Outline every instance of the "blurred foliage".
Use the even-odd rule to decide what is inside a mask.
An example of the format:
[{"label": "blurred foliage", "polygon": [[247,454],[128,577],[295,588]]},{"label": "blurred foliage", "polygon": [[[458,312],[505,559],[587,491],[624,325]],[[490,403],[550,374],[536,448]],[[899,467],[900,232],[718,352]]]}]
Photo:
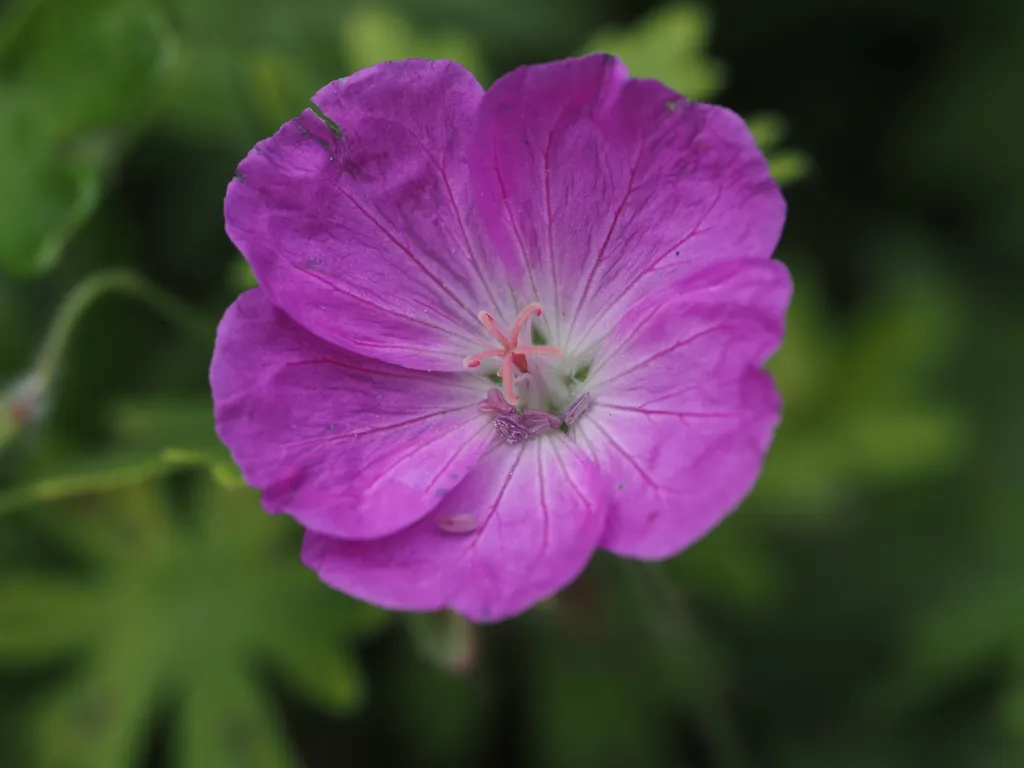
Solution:
[{"label": "blurred foliage", "polygon": [[48,2],[21,0],[4,17],[0,32],[0,165],[4,170],[0,214],[0,263],[13,272],[39,272],[53,267],[67,243],[99,205],[104,182],[142,123],[152,112],[174,65],[177,42],[157,5],[126,0],[90,0],[86,2]]},{"label": "blurred foliage", "polygon": [[347,713],[362,696],[362,673],[344,644],[379,626],[385,614],[327,591],[295,560],[295,528],[284,520],[256,514],[252,493],[200,484],[181,510],[174,509],[155,483],[137,485],[105,497],[39,511],[40,524],[82,567],[70,573],[14,572],[0,579],[0,664],[29,667],[62,656],[76,655],[79,672],[53,687],[33,718],[34,764],[42,766],[133,765],[140,759],[155,708],[173,703],[175,737],[171,751],[175,766],[276,766],[292,764],[291,750],[257,674],[269,668],[300,693],[332,712]]},{"label": "blurred foliage", "polygon": [[[1024,764],[1024,411],[1019,290],[1024,242],[1024,153],[1017,138],[1024,7],[1014,0],[980,0],[967,8],[948,2],[632,3],[583,0],[398,0],[388,5],[313,0],[8,0],[0,18],[0,765],[65,768],[389,765],[711,766],[1004,768]],[[578,584],[518,621],[477,629],[447,614],[395,619],[329,591],[298,563],[299,532],[289,520],[265,515],[214,435],[205,378],[216,318],[253,276],[223,235],[221,200],[235,163],[329,80],[376,61],[411,56],[454,58],[487,83],[517,64],[597,50],[618,53],[637,76],[658,78],[694,99],[722,102],[743,113],[789,198],[790,219],[779,255],[794,271],[796,291],[785,344],[772,363],[787,410],[758,488],[740,512],[684,555],[662,564],[628,563],[600,555]]]}]

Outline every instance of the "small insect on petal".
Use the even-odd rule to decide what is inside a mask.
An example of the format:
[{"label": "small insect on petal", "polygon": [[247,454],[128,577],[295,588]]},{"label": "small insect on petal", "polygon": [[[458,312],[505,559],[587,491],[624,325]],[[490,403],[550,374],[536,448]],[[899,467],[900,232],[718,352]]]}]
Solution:
[{"label": "small insect on petal", "polygon": [[478,519],[472,514],[462,514],[440,515],[436,520],[438,528],[445,533],[458,534],[470,533],[478,529],[479,525]]},{"label": "small insect on petal", "polygon": [[576,422],[589,410],[592,405],[592,398],[589,393],[585,393],[575,401],[563,414],[563,420],[566,426],[571,426]]},{"label": "small insect on petal", "polygon": [[529,433],[518,416],[508,416],[500,415],[495,418],[494,423],[495,428],[499,435],[510,444],[517,444],[523,442],[529,437]]}]

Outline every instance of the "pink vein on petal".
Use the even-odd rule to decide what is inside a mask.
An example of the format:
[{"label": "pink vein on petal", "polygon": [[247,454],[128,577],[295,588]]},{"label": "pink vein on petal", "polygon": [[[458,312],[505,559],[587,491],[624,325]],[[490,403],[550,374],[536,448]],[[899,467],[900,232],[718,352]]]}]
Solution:
[{"label": "pink vein on petal", "polygon": [[[705,210],[700,216],[689,232],[684,235],[680,240],[668,248],[650,264],[606,306],[604,312],[610,315],[612,310],[629,294],[638,280],[654,271],[667,257],[698,235],[711,231],[711,229],[700,229],[712,214],[719,203],[725,188],[724,182],[717,189],[714,197]],[[603,336],[593,343],[601,344],[615,329],[609,329]],[[734,167],[736,159],[727,167],[726,172]]]},{"label": "pink vein on petal", "polygon": [[549,546],[549,512],[546,500],[543,467],[543,457],[542,453],[539,449],[537,452],[537,475],[539,486],[539,499],[541,507],[543,520],[543,545],[541,550],[541,554],[545,553]]},{"label": "pink vein on petal", "polygon": [[621,411],[632,412],[638,413],[649,416],[669,416],[683,418],[720,418],[724,419],[740,417],[746,415],[744,412],[690,412],[666,410],[658,410],[641,407],[626,406],[618,404],[605,402],[602,400],[598,407]]},{"label": "pink vein on petal", "polygon": [[438,326],[413,316],[406,315],[392,309],[385,309],[367,298],[346,290],[337,285],[325,276],[301,266],[289,262],[289,266],[297,271],[301,272],[327,285],[331,290],[379,310],[425,326],[443,333],[473,343],[477,343],[471,337],[462,335],[449,328]]},{"label": "pink vein on petal", "polygon": [[725,325],[724,323],[703,330],[683,340],[677,342],[661,350],[642,361],[635,364],[629,368],[618,372],[602,381],[602,386],[607,384],[631,373],[672,352],[682,348],[708,334],[722,329]]},{"label": "pink vein on petal", "polygon": [[633,467],[636,471],[652,489],[656,491],[660,496],[665,490],[651,478],[643,469],[633,456],[615,440],[609,432],[595,422],[594,427],[604,435],[609,444],[617,450]]},{"label": "pink vein on petal", "polygon": [[[469,552],[475,549],[480,537],[486,529],[492,519],[495,515],[506,492],[509,484],[518,467],[521,462],[525,448],[525,444],[519,451],[512,466],[509,470],[504,479],[500,489],[488,513],[476,531],[472,534],[473,538],[469,545],[463,552],[462,557],[467,556]],[[499,446],[499,448],[505,448],[508,446]]]},{"label": "pink vein on petal", "polygon": [[[378,467],[379,473],[375,475],[367,487],[367,491],[374,489],[377,485],[389,472],[426,447],[446,438],[453,433],[458,431],[464,427],[466,422],[458,423],[449,429],[431,437],[427,440],[419,442],[413,447],[400,455],[385,467]],[[427,490],[433,487],[436,482],[452,463],[473,443],[470,439],[462,442],[458,449],[451,455],[438,473],[428,486]],[[476,431],[474,437],[482,432],[483,428]]]},{"label": "pink vein on petal", "polygon": [[544,158],[545,188],[545,200],[547,215],[548,255],[552,276],[554,303],[554,315],[553,322],[558,324],[560,331],[561,321],[561,298],[558,286],[558,272],[554,255],[553,234],[553,215],[551,201],[551,153],[554,136],[554,127],[549,132]]},{"label": "pink vein on petal", "polygon": [[[378,369],[364,367],[335,359],[323,358],[286,362],[281,366],[285,368],[297,367],[314,364],[324,364],[375,376],[384,376],[396,379],[406,379],[419,382],[423,382],[423,374],[410,370],[391,367],[386,371]],[[449,386],[476,391],[477,387],[461,376],[453,376],[448,379]]]},{"label": "pink vein on petal", "polygon": [[535,294],[539,296],[537,285],[529,261],[526,257],[526,248],[510,206],[507,190],[501,169],[497,145],[497,140],[495,137],[494,156],[494,168],[501,192],[503,205],[519,248],[520,260],[525,267]]},{"label": "pink vein on petal", "polygon": [[434,418],[463,410],[468,410],[477,406],[473,405],[439,411],[379,427],[372,428],[340,435],[332,435],[326,438],[320,437],[294,441],[292,445],[303,445],[307,443],[333,443],[345,440],[388,431]]},{"label": "pink vein on petal", "polygon": [[354,196],[332,179],[331,185],[349,200],[356,209],[361,213],[375,226],[396,246],[403,251],[418,268],[459,306],[472,315],[471,311],[459,297],[451,291],[443,281],[439,278],[419,260],[408,246],[403,243],[386,227],[382,224],[358,203]]},{"label": "pink vein on petal", "polygon": [[438,161],[415,133],[409,132],[419,145],[433,165],[440,171],[450,203],[455,214],[461,232],[466,254],[493,305],[498,307],[498,303],[492,292],[489,281],[484,276],[470,241],[462,212],[456,201],[445,164]]},{"label": "pink vein on petal", "polygon": [[631,166],[630,178],[624,195],[615,213],[605,238],[585,281],[583,291],[576,303],[576,311],[569,327],[567,335],[571,335],[575,328],[581,309],[589,294],[595,275],[601,264],[608,246],[613,236],[627,202],[634,191],[635,178],[639,167],[639,161],[647,144],[643,141]]},{"label": "pink vein on petal", "polygon": [[[455,460],[464,450],[472,444],[473,440],[465,440],[442,467],[431,481],[427,488],[432,488]],[[473,439],[482,432],[491,427],[489,422],[482,428],[473,434]]]}]

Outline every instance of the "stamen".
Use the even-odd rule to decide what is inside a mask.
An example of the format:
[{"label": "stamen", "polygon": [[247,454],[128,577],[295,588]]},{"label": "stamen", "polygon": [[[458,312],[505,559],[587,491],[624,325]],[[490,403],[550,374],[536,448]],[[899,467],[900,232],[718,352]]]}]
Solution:
[{"label": "stamen", "polygon": [[516,409],[507,402],[498,389],[489,389],[486,398],[478,404],[478,410],[483,413],[490,413],[507,416],[516,414]]},{"label": "stamen", "polygon": [[475,368],[479,366],[483,360],[492,357],[503,357],[506,353],[504,349],[493,348],[464,358],[463,364],[467,368]]},{"label": "stamen", "polygon": [[508,403],[513,406],[517,406],[519,402],[519,398],[514,391],[514,376],[512,369],[514,360],[512,355],[505,355],[500,373],[505,397]]},{"label": "stamen", "polygon": [[492,334],[503,348],[507,348],[515,345],[515,341],[510,342],[508,338],[498,329],[493,317],[491,314],[485,311],[478,312],[478,318],[488,332]]},{"label": "stamen", "polygon": [[518,346],[519,342],[518,338],[521,330],[526,321],[533,315],[539,317],[542,315],[542,308],[540,304],[535,302],[528,305],[522,309],[514,323],[511,335],[511,346]]},{"label": "stamen", "polygon": [[497,416],[493,423],[498,434],[510,444],[517,444],[526,440],[530,434],[517,414],[510,416]]},{"label": "stamen", "polygon": [[533,410],[525,410],[521,415],[520,419],[523,426],[531,436],[545,431],[557,429],[561,426],[561,420],[557,417],[545,411]]},{"label": "stamen", "polygon": [[547,346],[519,345],[519,336],[530,317],[538,317],[542,315],[542,306],[535,302],[522,309],[514,322],[511,334],[507,337],[498,327],[492,315],[485,311],[479,311],[478,318],[484,327],[502,346],[485,350],[464,358],[463,363],[465,367],[470,369],[479,367],[483,360],[494,357],[503,358],[499,373],[502,380],[504,394],[509,404],[516,406],[519,402],[514,386],[513,367],[524,373],[528,373],[528,362],[527,355],[556,356],[564,354],[563,350],[557,347]]},{"label": "stamen", "polygon": [[555,356],[565,354],[561,348],[549,346],[518,346],[514,348],[517,355],[525,355],[529,354],[540,355]]},{"label": "stamen", "polygon": [[581,418],[590,408],[592,404],[592,398],[589,393],[585,393],[569,406],[569,407],[564,413],[562,418],[567,427],[571,426]]}]

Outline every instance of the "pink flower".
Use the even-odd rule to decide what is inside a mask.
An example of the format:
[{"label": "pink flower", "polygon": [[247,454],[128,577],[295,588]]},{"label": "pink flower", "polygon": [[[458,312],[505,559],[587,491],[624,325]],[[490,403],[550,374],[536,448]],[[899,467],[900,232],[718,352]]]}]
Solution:
[{"label": "pink flower", "polygon": [[239,297],[220,324],[211,373],[218,433],[270,512],[287,512],[307,529],[302,558],[330,586],[388,609],[416,611],[449,608],[474,621],[494,621],[522,612],[575,580],[598,547],[631,559],[666,559],[699,539],[740,503],[754,485],[780,416],[780,401],[763,364],[781,341],[791,286],[785,266],[771,259],[785,216],[784,201],[742,119],[724,108],[690,102],[655,81],[631,79],[614,57],[597,55],[516,69],[486,91],[457,63],[416,60],[383,63],[326,86],[312,99],[315,105],[251,150],[229,187],[225,207],[228,234],[252,266],[261,286]]}]

